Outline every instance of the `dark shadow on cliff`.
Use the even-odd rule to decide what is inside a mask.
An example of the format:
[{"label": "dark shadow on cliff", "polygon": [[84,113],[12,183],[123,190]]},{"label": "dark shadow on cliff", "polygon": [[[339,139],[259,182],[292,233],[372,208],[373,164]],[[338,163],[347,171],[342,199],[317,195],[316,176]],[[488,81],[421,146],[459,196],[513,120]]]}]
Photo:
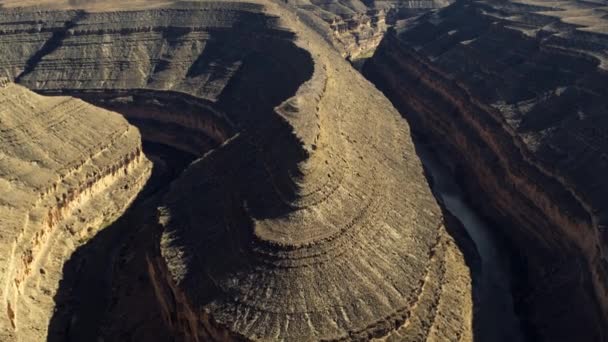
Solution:
[{"label": "dark shadow on cliff", "polygon": [[[230,251],[238,250],[251,239],[249,215],[258,218],[279,216],[290,210],[281,196],[295,196],[291,177],[298,175],[297,164],[305,158],[306,154],[288,122],[274,113],[274,107],[295,94],[300,85],[311,77],[313,69],[312,60],[307,52],[297,47],[289,40],[278,39],[272,43],[280,50],[285,48],[283,56],[271,56],[260,51],[263,46],[258,42],[244,58],[243,65],[230,81],[216,105],[235,126],[230,129],[239,132],[237,137],[194,163],[182,175],[182,171],[195,157],[188,155],[170,165],[168,174],[159,169],[159,162],[155,163],[154,175],[124,214],[75,251],[63,267],[63,278],[55,296],[56,310],[49,324],[48,342],[69,342],[94,341],[101,336],[106,341],[136,341],[143,326],[157,332],[146,335],[155,340],[164,341],[163,325],[161,320],[131,325],[133,331],[114,329],[132,316],[142,314],[137,310],[154,310],[155,298],[151,295],[129,308],[124,309],[124,303],[133,300],[124,285],[116,282],[114,277],[130,277],[115,270],[123,265],[121,255],[135,235],[139,239],[150,239],[150,235],[158,232],[139,228],[156,219],[156,208],[172,180],[180,176],[183,191],[172,191],[175,217],[187,221],[187,226],[192,228],[178,231],[179,240],[173,241],[192,253],[200,250],[214,257],[213,265],[206,265],[216,272],[226,272],[242,266],[242,255]],[[159,131],[170,132],[177,142],[191,143],[194,138],[192,131],[146,120],[130,118],[130,123],[138,127],[145,141]],[[65,90],[62,94],[68,94],[119,112],[126,112],[121,108],[112,108],[99,99],[110,99],[121,94]],[[186,281],[197,294],[213,294],[212,289],[203,292],[205,283],[197,272],[189,272]],[[180,159],[180,152],[163,145],[160,159],[175,158]],[[219,55],[209,54],[198,67],[207,68],[206,64],[224,55],[212,47],[207,50]],[[213,230],[212,222],[229,217],[231,224],[227,229]],[[144,151],[152,159],[158,159],[158,145],[151,150],[149,146]],[[146,251],[136,249],[132,258],[142,260]],[[120,320],[114,311],[117,306],[123,307],[124,320]],[[134,90],[134,98],[155,97]],[[175,99],[168,106],[183,112],[184,108],[176,107]],[[158,245],[158,235],[155,240],[144,243]],[[192,298],[196,302],[204,302],[206,298]],[[141,282],[149,282],[144,272]],[[277,186],[284,191],[280,195],[276,192]],[[116,290],[120,296],[126,292],[125,296],[115,298]],[[276,177],[270,181],[269,173]],[[201,249],[203,245],[214,248]],[[226,37],[221,41],[231,41]]]},{"label": "dark shadow on cliff", "polygon": [[59,30],[53,32],[51,36],[38,51],[31,56],[26,62],[24,70],[20,74],[15,77],[15,82],[18,83],[26,76],[31,73],[44,57],[52,53],[62,45],[64,39],[68,36],[69,30],[75,27],[79,21],[86,17],[87,13],[81,10],[73,11],[73,15],[71,19],[65,22],[63,27]]},{"label": "dark shadow on cliff", "polygon": [[217,105],[229,118],[238,134],[225,144],[194,163],[173,186],[163,203],[167,213],[166,235],[171,237],[167,247],[176,248],[183,252],[184,260],[168,260],[169,268],[174,263],[187,263],[178,269],[186,274],[180,274],[180,287],[195,307],[204,305],[212,298],[231,294],[218,294],[214,279],[222,279],[227,274],[238,274],[240,270],[256,266],[257,258],[252,251],[254,236],[252,218],[260,220],[283,217],[294,209],[288,204],[296,198],[299,189],[295,181],[300,175],[299,164],[308,157],[292,126],[273,109],[295,94],[300,86],[312,77],[314,66],[310,54],[292,43],[294,36],[283,33],[281,37],[224,36],[207,46],[211,54],[195,63],[198,68],[206,68],[206,64],[215,59],[215,54],[225,55],[227,41],[248,51],[237,59],[243,62],[221,94]]},{"label": "dark shadow on cliff", "polygon": [[[172,180],[191,162],[194,157],[165,146],[144,144],[144,151],[151,160],[155,161],[152,176],[123,215],[100,231],[89,241],[77,249],[63,267],[63,278],[60,282],[58,290],[54,298],[56,304],[55,311],[49,323],[48,342],[67,342],[96,341],[104,334],[100,330],[104,321],[108,321],[107,312],[113,299],[113,279],[121,248],[128,239],[139,233],[143,222],[147,216],[154,215],[157,200]],[[163,326],[150,325],[149,329],[160,334]],[[123,337],[112,336],[110,340],[129,341]],[[150,236],[138,236],[137,239],[146,239]],[[134,310],[140,309],[134,306]]]},{"label": "dark shadow on cliff", "polygon": [[497,224],[478,213],[470,203],[466,193],[462,190],[456,175],[438,154],[442,149],[440,145],[435,145],[415,134],[413,138],[418,155],[423,162],[425,175],[442,210],[446,229],[456,242],[463,255],[471,273],[472,282],[473,314],[473,335],[475,341],[515,342],[525,340],[522,324],[515,307],[514,288],[516,280],[520,275],[513,266],[514,258],[504,236],[499,235],[494,228]]},{"label": "dark shadow on cliff", "polygon": [[[522,328],[520,313],[515,305],[514,291],[522,276],[519,261],[513,255],[513,250],[505,237],[497,233],[500,225],[479,212],[468,196],[476,196],[463,191],[462,181],[474,176],[467,174],[459,174],[452,169],[458,164],[445,165],[445,161],[450,161],[451,150],[440,137],[422,137],[423,124],[416,106],[409,103],[404,93],[423,91],[410,85],[395,89],[394,84],[384,78],[383,69],[386,65],[376,61],[381,59],[386,53],[383,49],[385,45],[392,44],[400,48],[396,40],[396,31],[390,29],[371,61],[365,64],[362,72],[392,103],[407,121],[413,133],[413,140],[418,154],[424,164],[430,164],[425,159],[425,154],[430,154],[431,164],[435,164],[435,169],[439,169],[439,176],[433,175],[437,170],[429,171],[429,165],[425,165],[425,174],[428,181],[432,186],[434,194],[442,208],[445,219],[446,228],[456,241],[471,271],[474,303],[473,324],[474,340],[481,342],[489,341],[498,342],[522,341],[527,339],[527,330]],[[395,82],[410,82],[417,84],[417,80],[404,75]],[[424,36],[415,38],[424,40]]]},{"label": "dark shadow on cliff", "polygon": [[[34,89],[48,95],[71,95],[108,108],[99,102],[117,95],[134,98],[137,109],[137,100],[157,91],[147,101],[163,91],[168,99],[178,92],[195,99],[184,100],[189,104],[191,100],[213,99],[214,108],[223,113],[230,124],[229,134],[238,133],[236,138],[212,153],[215,157],[202,158],[187,174],[192,178],[183,181],[184,191],[175,193],[175,215],[186,224],[177,228],[178,241],[184,249],[196,254],[199,244],[218,242],[215,258],[221,261],[211,267],[224,263],[231,266],[218,270],[224,272],[239,265],[221,257],[251,238],[250,216],[259,219],[279,217],[293,209],[288,204],[297,194],[298,164],[308,156],[290,124],[273,109],[295,94],[300,86],[312,77],[314,66],[310,53],[294,44],[295,34],[279,27],[277,18],[262,13],[259,5],[233,5],[228,7],[237,10],[229,28],[204,28],[209,34],[203,51],[195,57],[184,78],[175,84],[164,83],[163,73],[170,72],[171,61],[161,60],[151,68],[144,83],[128,84],[125,89],[111,89],[123,83],[104,82],[103,88],[94,82],[91,89],[82,89],[82,75],[69,69],[58,73],[69,80],[59,89]],[[126,212],[74,252],[63,268],[63,278],[55,295],[56,309],[49,325],[48,342],[79,341],[96,341],[98,336],[105,336],[100,330],[112,300],[116,262],[122,247],[133,236],[140,234],[138,227],[153,213],[168,184],[180,174],[185,165],[170,167],[180,171],[159,177],[157,163],[153,176]],[[191,144],[198,133],[185,125],[173,125],[150,117],[140,116],[129,121],[139,128],[144,140],[159,141],[150,136],[161,131],[176,145],[201,146],[206,144]],[[16,81],[34,88],[37,82],[53,81],[51,74],[40,72],[47,57],[61,48],[66,34],[63,29],[28,61],[26,70]],[[171,27],[155,26],[154,32],[163,31],[161,43],[174,44],[190,30]],[[227,217],[231,220],[229,229],[239,229],[236,233],[206,224]],[[183,2],[184,6],[195,8],[220,8],[229,4],[193,3]],[[128,79],[130,72],[140,72],[139,68],[120,70],[120,75]],[[129,32],[124,29],[114,42],[129,38]],[[175,102],[165,102],[152,110],[166,105],[179,112],[182,108],[171,107]],[[212,149],[222,142],[216,139],[208,144]],[[69,28],[80,24],[75,21],[65,24]],[[95,20],[97,14],[89,13],[86,18]],[[217,189],[217,195],[204,192]],[[116,340],[124,341],[130,338],[122,336]],[[157,153],[148,149],[150,158]],[[91,55],[103,52],[92,49]],[[217,234],[226,241],[217,240]],[[207,222],[204,215],[212,217]]]},{"label": "dark shadow on cliff", "polygon": [[429,151],[427,143],[424,138],[413,136],[412,140],[419,156],[423,162],[423,169],[425,178],[430,186],[434,196],[435,196],[440,207],[444,218],[444,225],[446,230],[455,241],[459,249],[465,258],[465,262],[470,271],[473,291],[472,296],[474,308],[473,317],[473,333],[474,341],[479,342],[484,342],[488,340],[481,339],[480,329],[477,317],[481,314],[480,306],[482,299],[482,293],[480,286],[482,267],[482,261],[474,241],[471,238],[461,221],[448,210],[445,205],[437,188],[438,179],[439,175],[434,175],[425,164],[424,158],[421,154],[421,150],[427,153],[434,153]]}]

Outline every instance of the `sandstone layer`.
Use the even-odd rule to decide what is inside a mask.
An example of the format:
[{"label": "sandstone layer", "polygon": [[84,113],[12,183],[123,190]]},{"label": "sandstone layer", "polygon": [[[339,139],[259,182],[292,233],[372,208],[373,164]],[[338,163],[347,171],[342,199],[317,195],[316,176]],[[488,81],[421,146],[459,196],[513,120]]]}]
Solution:
[{"label": "sandstone layer", "polygon": [[34,93],[21,86],[9,83],[0,88],[0,140],[2,148],[0,154],[0,210],[0,296],[3,314],[0,319],[0,341],[41,341],[45,339],[48,322],[54,306],[52,295],[58,286],[63,263],[78,245],[89,238],[106,223],[122,213],[144,184],[150,172],[150,164],[142,153],[139,131],[118,114],[97,108],[80,100],[67,97],[44,97]]},{"label": "sandstone layer", "polygon": [[162,200],[158,218],[142,223],[163,228],[160,244],[148,252],[148,269],[165,322],[177,340],[385,340],[472,340],[471,278],[460,249],[445,229],[442,213],[428,187],[405,122],[387,100],[353,69],[318,33],[325,31],[282,2],[255,3],[211,2],[173,4],[140,10],[106,11],[2,10],[0,20],[0,71],[33,90],[47,94],[69,94],[121,113],[141,130],[143,138],[199,156],[172,185]]},{"label": "sandstone layer", "polygon": [[533,338],[547,341],[608,340],[608,269],[606,223],[608,208],[605,199],[608,187],[605,177],[608,166],[606,155],[606,101],[608,76],[605,71],[608,46],[606,10],[603,4],[593,2],[461,1],[436,13],[424,15],[406,27],[387,35],[363,72],[386,94],[408,119],[414,130],[427,136],[452,159],[473,200],[490,216],[503,223],[505,235],[511,239],[523,262],[523,276],[518,303]]},{"label": "sandstone layer", "polygon": [[321,28],[327,40],[337,49],[341,52],[343,57],[353,61],[369,58],[377,47],[389,26],[394,25],[399,21],[419,15],[423,13],[449,5],[452,0],[410,0],[376,1],[362,1],[358,0],[346,1],[291,0],[294,6],[299,9],[298,13],[303,19],[311,23],[313,27]]}]

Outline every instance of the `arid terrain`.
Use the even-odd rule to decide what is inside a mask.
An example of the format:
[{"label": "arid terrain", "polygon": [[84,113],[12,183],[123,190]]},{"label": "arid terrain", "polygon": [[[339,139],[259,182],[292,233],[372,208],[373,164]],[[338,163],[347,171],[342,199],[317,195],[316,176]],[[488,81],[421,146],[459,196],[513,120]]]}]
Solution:
[{"label": "arid terrain", "polygon": [[604,155],[608,37],[608,4],[567,1],[550,2],[414,0],[374,1],[259,0],[222,1],[0,0],[0,341],[136,341],[608,341],[608,282]]},{"label": "arid terrain", "polygon": [[608,165],[606,156],[607,92],[606,55],[608,48],[606,4],[589,2],[487,2],[461,2],[438,12],[427,14],[385,36],[371,62],[365,65],[364,72],[393,102],[407,118],[414,131],[441,145],[438,149],[449,155],[460,178],[483,213],[499,222],[522,262],[521,304],[522,316],[534,339],[547,341],[570,340],[600,341],[608,338],[608,258],[606,229],[608,184],[604,180]]}]

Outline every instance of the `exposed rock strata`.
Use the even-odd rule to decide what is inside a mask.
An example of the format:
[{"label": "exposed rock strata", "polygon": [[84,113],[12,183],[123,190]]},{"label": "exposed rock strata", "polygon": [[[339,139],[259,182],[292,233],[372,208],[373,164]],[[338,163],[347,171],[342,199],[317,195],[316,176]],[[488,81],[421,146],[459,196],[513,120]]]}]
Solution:
[{"label": "exposed rock strata", "polygon": [[[218,110],[218,106],[209,101],[184,93],[171,91],[142,90],[97,90],[83,91],[79,90],[61,91],[63,93],[70,93],[96,105],[122,114],[131,123],[140,128],[144,140],[154,143],[169,146],[175,149],[186,152],[193,156],[199,157],[208,151],[218,146],[234,134],[233,124],[228,117]],[[56,91],[42,90],[46,93],[56,93]]]},{"label": "exposed rock strata", "polygon": [[[0,48],[11,50],[1,58],[0,69],[21,83],[40,92],[71,94],[119,111],[142,128],[143,137],[201,155],[172,185],[164,200],[158,224],[165,228],[157,254],[150,250],[148,267],[165,320],[177,339],[192,341],[221,340],[361,340],[373,338],[384,340],[471,340],[472,309],[470,275],[458,248],[445,229],[442,215],[429,189],[409,135],[409,128],[387,100],[357,73],[316,33],[324,30],[298,20],[291,7],[278,3],[251,4],[220,3],[178,4],[165,8],[123,12],[4,12],[1,21]],[[163,136],[157,125],[166,125],[185,136]],[[40,34],[28,36],[32,22],[41,22]],[[56,15],[62,20],[43,20]]]},{"label": "exposed rock strata", "polygon": [[[241,133],[192,165],[172,187],[161,213],[161,223],[164,227],[161,250],[173,283],[158,292],[174,293],[163,297],[172,323],[189,340],[227,339],[296,340],[395,338],[465,339],[470,338],[470,290],[461,256],[442,227],[441,215],[426,185],[419,186],[423,176],[405,127],[381,96],[369,88],[363,79],[322,44],[307,39],[311,33],[298,26],[299,44],[308,48],[314,58],[314,72],[291,99],[282,102],[268,101],[249,111],[230,112]],[[383,120],[368,122],[371,107]],[[352,96],[343,97],[340,90],[350,88]],[[294,77],[291,81],[300,83],[307,79]],[[288,14],[281,13],[287,24]],[[464,299],[464,305],[455,304]]]},{"label": "exposed rock strata", "polygon": [[301,9],[298,13],[301,17],[328,32],[325,36],[341,53],[344,57],[352,61],[371,57],[386,31],[388,26],[396,24],[398,20],[403,20],[436,9],[449,5],[453,1],[447,0],[431,0],[361,1],[357,0],[345,2],[339,1],[316,1],[293,1],[296,6]]},{"label": "exposed rock strata", "polygon": [[344,48],[343,56],[350,60],[354,60],[370,56],[381,41],[387,29],[386,14],[385,10],[370,10],[364,13],[359,13],[351,15],[338,16],[333,18],[330,23],[330,27],[334,37],[337,41],[339,46]]},{"label": "exposed rock strata", "polygon": [[52,294],[57,288],[63,263],[76,246],[92,236],[103,224],[121,213],[143,186],[150,171],[150,164],[142,153],[139,132],[118,114],[97,108],[82,101],[66,97],[43,97],[17,85],[10,84],[0,89],[0,141],[2,145],[0,156],[0,238],[0,258],[1,302],[4,314],[0,316],[0,341],[36,341],[45,339],[48,319],[53,310]]},{"label": "exposed rock strata", "polygon": [[526,264],[526,285],[520,296],[520,306],[535,338],[550,341],[591,340],[607,340],[608,288],[608,263],[606,257],[606,219],[608,211],[604,195],[608,192],[605,133],[606,89],[605,55],[608,48],[605,14],[598,4],[577,2],[475,2],[463,1],[436,13],[425,15],[402,31],[387,36],[364,72],[393,102],[409,120],[413,128],[431,137],[441,148],[451,153],[472,196],[489,216],[501,220]]}]

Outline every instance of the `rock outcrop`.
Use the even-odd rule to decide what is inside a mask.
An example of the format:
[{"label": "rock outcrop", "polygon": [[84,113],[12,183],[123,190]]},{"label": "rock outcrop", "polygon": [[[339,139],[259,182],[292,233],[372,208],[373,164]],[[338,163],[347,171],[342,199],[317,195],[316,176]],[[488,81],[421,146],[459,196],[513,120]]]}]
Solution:
[{"label": "rock outcrop", "polygon": [[394,25],[399,21],[419,15],[423,13],[449,5],[452,0],[407,0],[385,1],[361,1],[357,0],[345,2],[332,0],[334,1],[292,1],[299,10],[299,15],[305,20],[315,24],[311,26],[320,28],[325,32],[324,36],[337,49],[341,52],[342,56],[353,62],[371,57],[389,26]]},{"label": "rock outcrop", "polygon": [[538,340],[557,341],[583,340],[598,341],[608,339],[608,273],[606,222],[608,211],[605,199],[608,188],[606,180],[606,103],[608,77],[605,70],[608,41],[606,15],[600,4],[588,2],[461,1],[436,13],[426,14],[402,30],[389,33],[363,71],[386,94],[408,119],[414,130],[426,135],[451,157],[473,200],[489,215],[502,223],[504,235],[510,238],[524,263],[519,306],[533,337]]},{"label": "rock outcrop", "polygon": [[40,341],[45,339],[48,320],[53,311],[52,293],[57,289],[63,263],[78,245],[89,238],[108,222],[120,215],[146,182],[151,165],[142,152],[139,131],[118,114],[101,109],[79,100],[67,97],[44,97],[34,93],[21,86],[9,83],[0,88],[0,191],[0,279],[0,297],[3,313],[0,317],[0,341]]},{"label": "rock outcrop", "polygon": [[330,23],[330,27],[334,37],[338,41],[338,45],[343,47],[344,51],[343,56],[351,60],[355,60],[371,56],[380,42],[385,33],[387,28],[386,17],[386,12],[383,10],[369,10],[369,11],[348,16],[342,16],[334,17]]},{"label": "rock outcrop", "polygon": [[6,10],[0,14],[0,52],[0,70],[23,85],[45,94],[68,94],[120,112],[141,129],[143,138],[200,156],[174,181],[162,199],[159,220],[145,223],[163,228],[160,245],[148,254],[150,277],[166,324],[177,340],[361,340],[375,338],[383,340],[472,340],[471,278],[461,251],[445,229],[442,214],[426,182],[405,123],[390,103],[319,36],[324,29],[298,17],[291,6],[270,1],[257,4],[224,2],[178,3],[158,8],[111,12]]}]

